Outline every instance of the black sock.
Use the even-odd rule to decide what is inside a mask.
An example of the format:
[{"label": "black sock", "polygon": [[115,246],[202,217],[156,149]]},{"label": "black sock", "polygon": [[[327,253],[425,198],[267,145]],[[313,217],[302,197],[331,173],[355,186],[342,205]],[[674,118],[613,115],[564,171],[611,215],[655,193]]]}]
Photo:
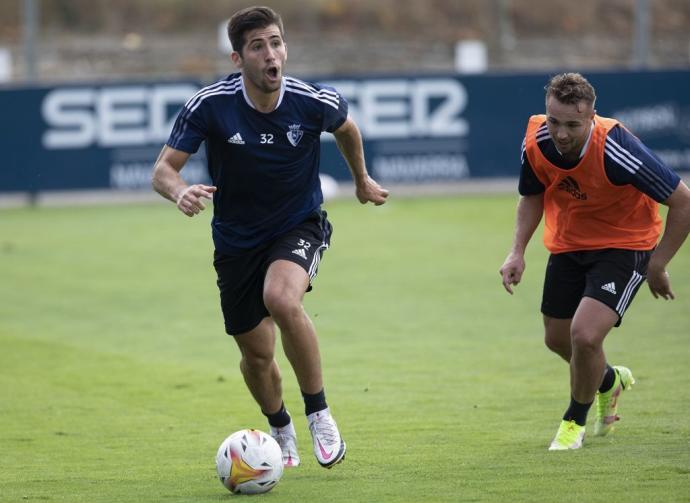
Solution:
[{"label": "black sock", "polygon": [[291,419],[283,403],[281,403],[281,408],[276,412],[272,414],[267,413],[262,410],[262,412],[267,418],[270,425],[276,428],[282,428],[290,423]]},{"label": "black sock", "polygon": [[567,421],[574,420],[577,424],[581,426],[585,426],[586,422],[587,414],[592,404],[592,402],[585,404],[580,403],[571,398],[570,406],[569,406],[562,419]]},{"label": "black sock", "polygon": [[321,391],[315,394],[308,394],[302,391],[302,395],[304,400],[305,406],[305,414],[308,415],[326,409],[327,407],[324,390],[322,389]]},{"label": "black sock", "polygon": [[606,369],[602,383],[599,389],[599,392],[602,393],[609,391],[613,387],[615,380],[615,372],[616,372],[614,368],[607,364]]}]

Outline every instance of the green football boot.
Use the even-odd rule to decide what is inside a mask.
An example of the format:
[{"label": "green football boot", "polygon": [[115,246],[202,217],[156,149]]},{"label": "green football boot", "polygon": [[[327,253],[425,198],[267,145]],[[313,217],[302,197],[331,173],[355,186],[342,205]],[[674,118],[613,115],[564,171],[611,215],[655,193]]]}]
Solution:
[{"label": "green football boot", "polygon": [[556,435],[551,443],[549,447],[550,451],[559,450],[580,449],[583,444],[585,433],[585,426],[580,426],[573,420],[562,420]]},{"label": "green football boot", "polygon": [[620,419],[617,412],[620,396],[622,392],[631,388],[635,381],[630,369],[622,366],[614,366],[615,376],[615,380],[612,387],[609,391],[602,393],[597,392],[596,397],[596,417],[593,432],[593,436],[604,436],[610,433],[614,428],[615,422]]}]

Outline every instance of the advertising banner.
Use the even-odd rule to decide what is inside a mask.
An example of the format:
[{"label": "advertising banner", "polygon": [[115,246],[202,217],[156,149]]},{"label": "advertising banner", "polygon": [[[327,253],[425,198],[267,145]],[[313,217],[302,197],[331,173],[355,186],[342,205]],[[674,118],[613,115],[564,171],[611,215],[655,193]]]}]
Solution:
[{"label": "advertising banner", "polygon": [[[528,116],[544,112],[544,87],[550,74],[361,76],[335,79],[309,79],[333,86],[350,102],[350,112],[363,132],[367,168],[382,183],[420,184],[477,178],[518,176],[521,145]],[[84,189],[150,189],[150,171],[181,107],[205,83],[191,80],[175,82],[98,83],[22,89],[0,87],[0,106],[4,116],[0,146],[5,154],[0,171],[0,192],[31,192]],[[690,71],[586,72],[598,95],[596,107],[600,115],[618,118],[674,170],[690,171]],[[339,180],[351,178],[330,134],[322,135],[321,171]],[[209,181],[202,147],[182,172],[189,183]]]}]

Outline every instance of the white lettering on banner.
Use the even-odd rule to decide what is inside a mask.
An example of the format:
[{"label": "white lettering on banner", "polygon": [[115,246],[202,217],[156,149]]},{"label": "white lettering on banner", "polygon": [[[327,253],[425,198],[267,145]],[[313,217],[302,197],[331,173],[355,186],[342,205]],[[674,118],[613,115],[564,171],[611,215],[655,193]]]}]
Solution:
[{"label": "white lettering on banner", "polygon": [[[47,94],[42,103],[42,116],[48,126],[42,137],[43,146],[48,149],[70,149],[97,146],[109,148],[116,147],[131,147],[165,142],[172,128],[178,110],[199,88],[190,84],[157,84],[148,85],[111,86],[55,89]],[[341,81],[332,83],[350,103],[350,112],[359,125],[365,138],[371,140],[421,138],[460,137],[469,135],[469,122],[460,115],[466,110],[468,98],[466,89],[460,81],[452,78],[431,78],[409,79],[400,78],[353,81]],[[332,135],[323,135],[325,141],[333,141]]]},{"label": "white lettering on banner", "polygon": [[378,156],[374,158],[373,165],[377,178],[385,182],[410,182],[422,180],[455,180],[465,178],[469,176],[468,164],[465,156],[460,154],[431,154],[425,155]]},{"label": "white lettering on banner", "polygon": [[152,142],[163,142],[167,140],[170,134],[178,113],[187,100],[198,91],[197,87],[190,85],[166,85],[164,86],[156,86],[150,96],[149,132]]},{"label": "white lettering on banner", "polygon": [[[360,127],[364,138],[371,140],[422,137],[444,137],[465,136],[469,134],[469,122],[461,116],[467,106],[468,98],[466,89],[459,80],[448,78],[428,78],[424,79],[392,79],[361,81],[333,81],[326,84],[336,88],[349,101],[349,112]],[[333,140],[332,134],[324,134],[322,138],[327,141]]]},{"label": "white lettering on banner", "polygon": [[94,101],[95,90],[86,88],[84,89],[63,89],[50,92],[42,102],[42,116],[49,126],[56,128],[45,132],[43,136],[43,146],[48,149],[86,147],[92,143],[96,135],[96,123],[94,115],[90,107]]},{"label": "white lettering on banner", "polygon": [[[150,188],[151,184],[151,178],[152,162],[118,162],[111,165],[110,172],[110,184],[111,188],[122,189],[133,189]],[[208,176],[208,172],[203,161],[194,159],[190,159],[181,174],[184,179],[188,184],[205,183],[209,183]]]},{"label": "white lettering on banner", "polygon": [[147,90],[141,87],[130,87],[126,88],[104,89],[98,94],[97,107],[100,133],[98,143],[102,146],[131,145],[140,145],[148,143],[149,139],[147,132],[145,101],[147,97]]},{"label": "white lettering on banner", "polygon": [[409,105],[406,100],[410,93],[408,81],[399,80],[390,82],[384,81],[374,81],[361,86],[359,97],[361,128],[364,136],[371,137],[375,134],[379,137],[392,138],[410,137],[412,123],[408,118],[410,114]]},{"label": "white lettering on banner", "polygon": [[164,142],[170,133],[178,110],[199,88],[189,84],[159,84],[151,86],[119,86],[95,88],[56,89],[47,94],[42,104],[42,115],[48,127],[42,138],[43,146],[47,149],[63,149],[84,148],[96,145],[103,147],[117,147],[136,146]]},{"label": "white lettering on banner", "polygon": [[629,129],[637,135],[647,135],[658,132],[668,132],[672,131],[678,127],[680,122],[680,117],[674,105],[670,104],[657,104],[648,106],[626,109],[614,112],[613,117],[620,121]]},{"label": "white lettering on banner", "polygon": [[[469,123],[458,116],[467,106],[467,94],[465,89],[459,81],[447,79],[437,79],[435,80],[421,80],[416,82],[416,89],[412,96],[413,100],[413,111],[412,116],[417,135],[442,136],[466,136],[469,132]],[[431,98],[442,98],[441,104],[432,112],[430,106]]]}]

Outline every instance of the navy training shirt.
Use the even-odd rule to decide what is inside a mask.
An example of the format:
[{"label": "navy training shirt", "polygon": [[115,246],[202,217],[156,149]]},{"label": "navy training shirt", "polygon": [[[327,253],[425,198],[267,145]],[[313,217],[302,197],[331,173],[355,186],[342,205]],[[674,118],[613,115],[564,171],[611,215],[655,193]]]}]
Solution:
[{"label": "navy training shirt", "polygon": [[323,201],[319,178],[320,136],[323,131],[334,132],[347,120],[348,103],[335,89],[284,76],[278,102],[273,112],[263,113],[255,109],[245,91],[241,74],[235,73],[220,81],[204,88],[190,98],[179,114],[167,143],[170,147],[189,153],[196,153],[201,143],[205,140],[209,174],[217,190],[213,197],[214,211],[212,227],[215,248],[219,253],[234,254],[268,241],[297,226],[319,208]]},{"label": "navy training shirt", "polygon": [[[635,136],[623,127],[617,125],[610,130],[606,138],[604,157],[605,172],[610,182],[618,186],[630,184],[659,203],[665,201],[677,187],[680,181],[679,175],[669,168]],[[570,169],[579,164],[579,159],[574,162],[567,162],[558,152],[545,123],[537,131],[537,140],[540,150],[551,163],[562,169]],[[544,192],[545,188],[535,175],[525,153],[525,143],[523,139],[521,158],[521,171],[518,191],[522,195],[535,195]]]}]

